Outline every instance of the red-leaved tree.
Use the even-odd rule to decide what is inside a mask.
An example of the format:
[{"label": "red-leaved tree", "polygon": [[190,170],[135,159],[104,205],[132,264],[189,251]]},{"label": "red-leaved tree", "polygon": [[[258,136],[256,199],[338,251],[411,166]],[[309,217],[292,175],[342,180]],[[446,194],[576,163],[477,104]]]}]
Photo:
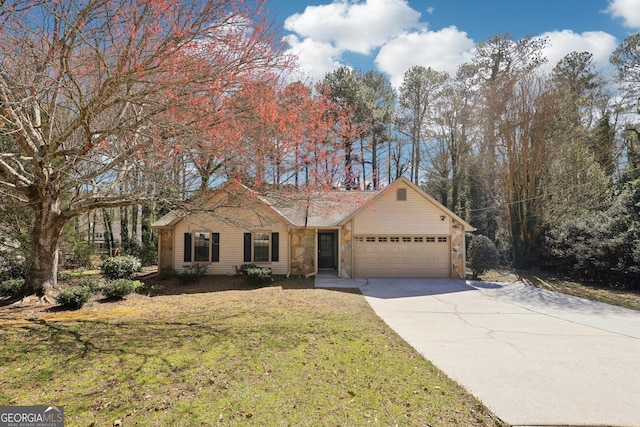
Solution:
[{"label": "red-leaved tree", "polygon": [[[34,220],[31,232],[30,266],[24,292],[44,297],[56,287],[59,241],[62,228],[70,219],[90,210],[128,205],[159,197],[174,197],[190,185],[187,179],[177,181],[166,165],[200,153],[222,163],[234,158],[233,134],[221,132],[230,119],[222,105],[248,82],[288,66],[261,2],[233,0],[110,0],[52,1],[44,0],[9,0],[0,3],[0,140],[0,197],[32,211]],[[179,165],[194,165],[194,161],[184,160]]]}]

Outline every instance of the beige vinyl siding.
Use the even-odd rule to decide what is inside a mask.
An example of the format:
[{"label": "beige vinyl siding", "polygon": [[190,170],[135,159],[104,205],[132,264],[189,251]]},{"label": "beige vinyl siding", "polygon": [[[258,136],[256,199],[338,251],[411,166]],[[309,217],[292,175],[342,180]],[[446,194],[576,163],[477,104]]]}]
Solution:
[{"label": "beige vinyl siding", "polygon": [[[384,192],[369,206],[356,214],[353,218],[353,261],[354,275],[362,277],[451,277],[451,217],[444,211],[439,208],[430,200],[406,184],[401,184]],[[404,190],[399,201],[397,195],[399,188]]]},{"label": "beige vinyl siding", "polygon": [[184,266],[191,263],[184,263],[184,233],[202,231],[220,233],[220,262],[202,263],[207,265],[207,274],[235,274],[235,266],[239,266],[244,263],[244,232],[279,232],[279,262],[258,263],[258,265],[272,268],[274,274],[288,274],[289,246],[289,235],[287,225],[271,216],[271,212],[251,213],[230,212],[230,218],[234,218],[236,223],[247,228],[240,228],[205,214],[191,215],[188,221],[184,220],[176,224],[174,238],[174,261],[175,269],[179,272],[183,271]]},{"label": "beige vinyl siding", "polygon": [[[370,205],[357,214],[353,219],[354,226],[353,231],[354,235],[412,235],[416,234],[429,235],[450,235],[450,217],[424,197],[408,186],[399,186],[396,188],[406,188],[407,201],[396,201],[396,189],[385,192]],[[444,214],[444,221],[440,218]]]}]

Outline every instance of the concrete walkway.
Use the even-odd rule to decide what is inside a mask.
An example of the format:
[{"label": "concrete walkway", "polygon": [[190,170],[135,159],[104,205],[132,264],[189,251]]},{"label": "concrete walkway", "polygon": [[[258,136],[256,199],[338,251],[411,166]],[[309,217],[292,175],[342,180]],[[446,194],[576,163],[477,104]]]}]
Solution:
[{"label": "concrete walkway", "polygon": [[318,287],[359,287],[376,313],[404,339],[428,359],[479,399],[504,421],[514,426],[640,426],[640,312],[625,309],[516,284],[502,285],[441,279],[361,279],[357,281],[340,279],[315,279]]}]

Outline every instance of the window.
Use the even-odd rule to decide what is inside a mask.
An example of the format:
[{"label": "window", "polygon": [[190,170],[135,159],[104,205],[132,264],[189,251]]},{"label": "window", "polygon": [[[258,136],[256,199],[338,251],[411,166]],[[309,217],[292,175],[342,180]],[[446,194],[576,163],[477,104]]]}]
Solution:
[{"label": "window", "polygon": [[369,236],[366,237],[366,242],[375,242],[375,237]]},{"label": "window", "polygon": [[198,232],[194,234],[194,262],[208,262],[210,253],[210,233],[206,232]]},{"label": "window", "polygon": [[390,237],[390,241],[393,242],[399,242],[399,237]]},{"label": "window", "polygon": [[387,237],[378,237],[378,242],[385,242],[386,244],[387,240]]},{"label": "window", "polygon": [[364,242],[364,237],[358,236],[356,237],[355,238],[355,242]]},{"label": "window", "polygon": [[422,243],[424,241],[423,238],[424,237],[415,237],[414,240],[414,242],[418,243]]},{"label": "window", "polygon": [[411,242],[411,237],[404,237],[403,236],[402,241],[405,243]]},{"label": "window", "polygon": [[406,201],[407,199],[407,189],[405,188],[398,188],[396,194],[396,200],[399,201]]},{"label": "window", "polygon": [[256,233],[254,237],[254,262],[269,262],[269,241],[270,241],[268,233]]},{"label": "window", "polygon": [[429,243],[434,243],[435,241],[435,237],[426,237],[426,242]]},{"label": "window", "polygon": [[184,262],[219,262],[220,233],[202,232],[195,232],[193,233],[184,233]]},{"label": "window", "polygon": [[441,243],[446,243],[447,241],[447,237],[438,237],[438,242]]},{"label": "window", "polygon": [[279,261],[279,233],[255,232],[257,233],[244,233],[244,262],[254,262],[258,263],[277,262]]}]

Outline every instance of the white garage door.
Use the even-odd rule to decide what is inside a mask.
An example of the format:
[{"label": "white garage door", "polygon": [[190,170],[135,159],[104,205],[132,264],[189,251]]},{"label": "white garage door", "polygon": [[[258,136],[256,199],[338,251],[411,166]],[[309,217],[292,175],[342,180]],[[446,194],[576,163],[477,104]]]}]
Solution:
[{"label": "white garage door", "polygon": [[449,237],[439,236],[356,236],[354,240],[354,266],[355,276],[362,277],[449,277],[451,269],[450,263],[451,258]]}]

